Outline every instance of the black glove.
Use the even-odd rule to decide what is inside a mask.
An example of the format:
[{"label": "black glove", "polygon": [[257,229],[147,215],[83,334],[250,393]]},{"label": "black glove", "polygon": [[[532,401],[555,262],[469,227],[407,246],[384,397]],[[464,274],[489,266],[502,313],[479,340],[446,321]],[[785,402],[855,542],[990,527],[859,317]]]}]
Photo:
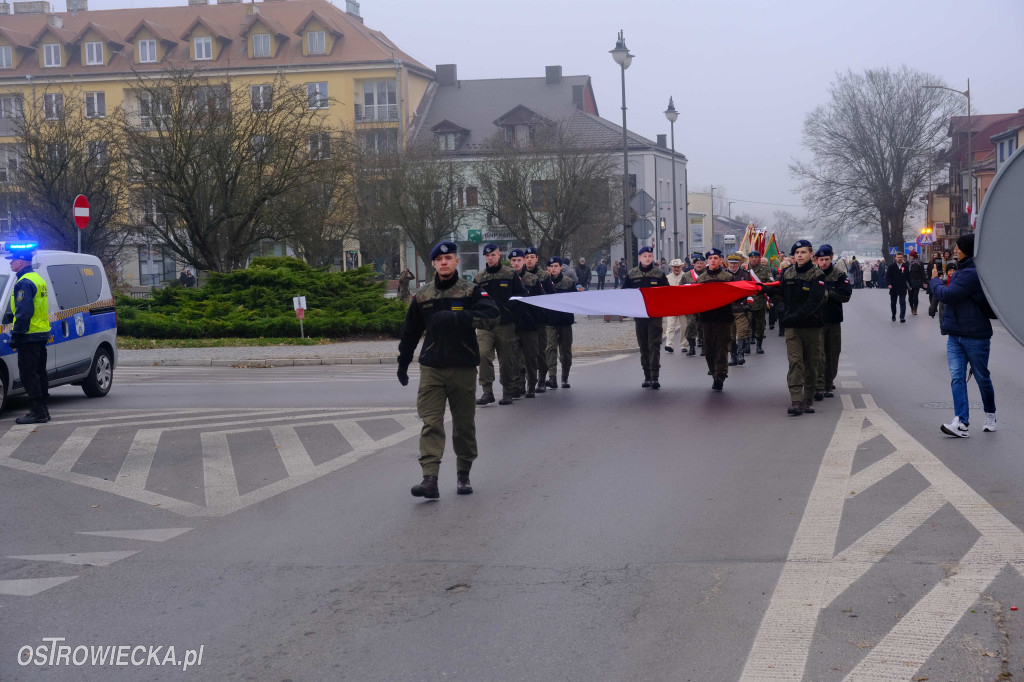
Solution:
[{"label": "black glove", "polygon": [[399,381],[402,386],[407,386],[409,382],[408,369],[408,365],[400,364],[397,371],[397,376]]},{"label": "black glove", "polygon": [[792,326],[793,323],[797,321],[796,316],[792,314],[787,314],[782,317],[782,322],[784,326]]},{"label": "black glove", "polygon": [[458,314],[456,311],[442,310],[432,314],[429,318],[427,326],[430,330],[440,325],[455,325],[458,321]]},{"label": "black glove", "polygon": [[23,342],[24,338],[24,333],[14,333],[12,332],[10,336],[9,345],[12,350],[17,348]]}]

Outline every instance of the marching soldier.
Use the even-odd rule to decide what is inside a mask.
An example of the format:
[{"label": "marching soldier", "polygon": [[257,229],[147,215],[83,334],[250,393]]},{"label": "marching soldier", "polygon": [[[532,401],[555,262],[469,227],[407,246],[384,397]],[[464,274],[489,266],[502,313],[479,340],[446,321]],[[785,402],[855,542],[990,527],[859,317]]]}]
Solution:
[{"label": "marching soldier", "polygon": [[[665,352],[674,353],[674,347],[675,335],[677,331],[683,336],[682,340],[685,340],[685,330],[683,324],[684,316],[674,316],[666,318],[665,329]],[[669,264],[671,270],[667,276],[669,286],[678,286],[684,284],[686,279],[689,279],[689,275],[683,272],[683,262],[679,259],[673,259]]]},{"label": "marching soldier", "polygon": [[[732,337],[731,331],[734,320],[731,304],[727,304],[718,308],[700,313],[698,316],[702,327],[708,372],[713,378],[712,390],[721,391],[724,387],[724,381],[728,376],[728,358]],[[713,248],[706,253],[707,267],[698,279],[698,283],[717,281],[724,282],[732,281],[733,275],[723,266],[722,253],[719,249]]]},{"label": "marching soldier", "polygon": [[[752,335],[756,343],[756,354],[764,354],[762,345],[765,334],[765,314],[768,304],[767,296],[762,293],[754,296],[751,306],[751,319]],[[756,250],[752,250],[749,255],[748,264],[748,271],[759,281],[763,283],[774,281],[772,270],[767,264],[762,261],[761,254]]]},{"label": "marching soldier", "polygon": [[784,323],[789,369],[787,377],[792,405],[787,409],[789,415],[798,416],[804,413],[814,413],[813,399],[817,384],[817,368],[821,351],[822,319],[821,307],[825,299],[825,285],[823,272],[813,263],[813,247],[808,240],[801,239],[794,243],[790,253],[796,263],[781,272],[782,294],[786,311],[780,322]]},{"label": "marching soldier", "polygon": [[[529,393],[544,393],[546,389],[544,381],[548,371],[546,352],[547,335],[545,310],[530,306],[521,305],[517,308],[521,316],[520,321],[525,366],[527,370],[527,397],[532,397]],[[523,268],[518,272],[528,296],[551,294],[555,293],[549,273],[538,265],[537,247],[530,246],[523,250]],[[531,370],[531,356],[533,369]]]},{"label": "marching soldier", "polygon": [[822,334],[822,350],[817,370],[817,389],[814,396],[814,400],[821,400],[825,397],[834,397],[835,386],[834,382],[838,371],[839,356],[841,351],[841,324],[843,320],[843,304],[849,301],[852,295],[852,286],[846,273],[832,264],[833,252],[831,245],[823,244],[815,254],[815,264],[823,272],[825,285],[825,298],[822,308],[823,329]]},{"label": "marching soldier", "polygon": [[[749,312],[752,296],[745,299],[739,299],[731,304],[734,322],[733,327],[734,340],[731,344],[729,366],[745,365],[745,356],[750,334]],[[733,252],[727,258],[727,266],[729,271],[733,276],[733,281],[752,281],[750,274],[743,266],[744,256],[739,252]]]},{"label": "marching soldier", "polygon": [[502,395],[498,405],[511,405],[514,392],[514,385],[518,376],[514,347],[514,319],[508,306],[511,296],[524,296],[526,292],[519,277],[511,266],[502,264],[500,250],[496,244],[490,243],[483,248],[486,267],[475,274],[474,281],[486,290],[501,312],[498,319],[476,320],[477,336],[481,359],[479,371],[479,382],[483,392],[476,402],[477,406],[495,402],[493,391],[495,351],[499,364]]},{"label": "marching soldier", "polygon": [[47,283],[32,268],[35,244],[9,246],[6,257],[10,262],[10,270],[18,276],[13,288],[8,310],[3,317],[3,324],[14,323],[10,333],[9,345],[12,350],[17,350],[17,363],[22,384],[32,404],[31,411],[14,421],[18,424],[49,423],[48,400],[47,348],[51,327],[49,319]]},{"label": "marching soldier", "polygon": [[397,378],[403,386],[409,384],[408,369],[421,336],[425,341],[420,356],[421,371],[416,411],[423,422],[420,439],[420,463],[424,480],[410,490],[413,496],[434,499],[439,497],[437,480],[445,443],[444,419],[446,402],[451,410],[453,426],[453,445],[457,460],[457,494],[472,494],[469,473],[478,454],[475,429],[475,392],[477,367],[480,363],[474,320],[499,318],[499,309],[480,285],[459,279],[457,245],[451,242],[441,242],[432,249],[431,258],[435,271],[434,279],[417,291],[408,310],[399,346]]},{"label": "marching soldier", "polygon": [[[660,389],[659,375],[660,371],[660,355],[663,327],[661,318],[635,318],[636,334],[641,356],[641,363],[645,378],[642,387],[647,388]],[[638,253],[639,266],[629,270],[621,288],[644,288],[658,286],[668,286],[668,279],[662,270],[654,265],[653,249],[649,246],[643,246]]]},{"label": "marching soldier", "polygon": [[[695,355],[695,350],[697,346],[701,347],[700,355],[705,357],[705,352],[703,342],[703,334],[697,314],[686,315],[686,336],[688,344],[687,356],[691,357]],[[693,264],[692,270],[688,273],[688,277],[685,281],[686,284],[696,283],[699,277],[706,270],[706,261],[704,255],[699,253],[695,253],[690,257]]]},{"label": "marching soldier", "polygon": [[[572,326],[574,322],[574,314],[555,311],[546,311],[548,319],[546,349],[548,373],[547,388],[557,388],[558,363],[561,362],[561,387],[566,389],[570,388],[568,377],[572,362]],[[555,293],[575,292],[582,289],[582,285],[574,283],[565,275],[561,259],[555,255],[548,260],[547,267]]]}]

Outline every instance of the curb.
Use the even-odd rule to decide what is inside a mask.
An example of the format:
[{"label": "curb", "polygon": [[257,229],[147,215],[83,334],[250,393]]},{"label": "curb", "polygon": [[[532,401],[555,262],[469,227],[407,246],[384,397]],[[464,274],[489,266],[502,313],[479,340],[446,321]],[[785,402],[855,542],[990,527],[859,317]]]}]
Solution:
[{"label": "curb", "polygon": [[[117,367],[214,367],[259,368],[335,365],[390,365],[397,364],[397,357],[393,355],[372,357],[363,357],[285,358],[212,359],[208,358],[182,359],[170,358],[162,360],[148,361],[128,359],[120,355]],[[573,356],[577,358],[620,354],[639,353],[639,347],[621,349],[598,349],[574,351]]]}]

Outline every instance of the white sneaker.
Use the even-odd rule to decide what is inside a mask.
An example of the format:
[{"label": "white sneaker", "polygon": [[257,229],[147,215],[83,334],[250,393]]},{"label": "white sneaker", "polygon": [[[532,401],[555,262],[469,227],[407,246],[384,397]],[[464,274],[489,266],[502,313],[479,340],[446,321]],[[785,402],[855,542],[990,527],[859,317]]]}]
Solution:
[{"label": "white sneaker", "polygon": [[985,423],[983,427],[983,432],[993,432],[997,431],[996,416],[994,413],[986,413],[986,418]]},{"label": "white sneaker", "polygon": [[965,438],[969,437],[969,432],[968,425],[961,423],[958,417],[954,417],[951,423],[942,425],[940,430],[944,433],[951,436],[959,438]]}]

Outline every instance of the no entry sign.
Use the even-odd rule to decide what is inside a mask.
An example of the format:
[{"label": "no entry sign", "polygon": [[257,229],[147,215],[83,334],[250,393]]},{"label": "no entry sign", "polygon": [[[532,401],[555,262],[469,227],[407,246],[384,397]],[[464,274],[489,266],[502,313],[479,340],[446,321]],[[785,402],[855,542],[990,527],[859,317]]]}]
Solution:
[{"label": "no entry sign", "polygon": [[88,223],[90,215],[90,205],[88,200],[85,196],[80,194],[75,198],[73,208],[73,215],[75,223],[79,229],[84,229]]}]

